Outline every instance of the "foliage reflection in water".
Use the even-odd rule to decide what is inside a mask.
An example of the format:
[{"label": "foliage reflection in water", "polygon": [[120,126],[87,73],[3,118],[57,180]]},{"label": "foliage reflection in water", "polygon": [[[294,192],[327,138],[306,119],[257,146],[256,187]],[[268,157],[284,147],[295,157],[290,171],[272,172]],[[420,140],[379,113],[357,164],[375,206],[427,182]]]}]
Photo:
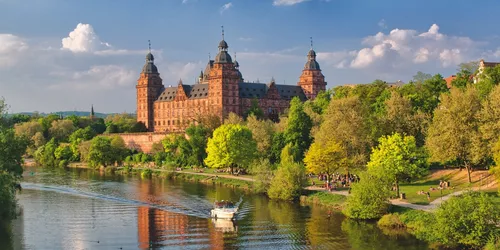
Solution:
[{"label": "foliage reflection in water", "polygon": [[[322,249],[427,249],[427,245],[405,234],[383,233],[374,223],[363,223],[347,220],[338,212],[331,213],[326,209],[316,206],[301,206],[297,204],[272,201],[263,196],[244,193],[243,191],[220,186],[154,178],[150,180],[138,177],[114,175],[85,170],[71,169],[67,170],[27,169],[23,182],[24,190],[18,195],[19,201],[23,208],[23,214],[8,226],[0,227],[0,249],[120,249],[178,248],[189,249],[200,249],[204,248],[225,249],[246,248],[305,249],[309,248]],[[209,219],[209,212],[214,200],[229,200],[238,201],[241,197],[240,213],[236,222]]]}]

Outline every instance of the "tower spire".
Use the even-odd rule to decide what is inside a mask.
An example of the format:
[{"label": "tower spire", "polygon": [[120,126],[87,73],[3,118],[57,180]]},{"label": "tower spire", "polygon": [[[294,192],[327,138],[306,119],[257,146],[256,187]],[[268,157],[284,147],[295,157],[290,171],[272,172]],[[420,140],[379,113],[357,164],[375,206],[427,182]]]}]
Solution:
[{"label": "tower spire", "polygon": [[314,38],[310,37],[310,41],[311,51],[313,48],[313,39]]},{"label": "tower spire", "polygon": [[224,26],[221,26],[222,32],[222,40],[224,40]]},{"label": "tower spire", "polygon": [[208,53],[209,61],[211,60],[211,53],[210,52]]}]

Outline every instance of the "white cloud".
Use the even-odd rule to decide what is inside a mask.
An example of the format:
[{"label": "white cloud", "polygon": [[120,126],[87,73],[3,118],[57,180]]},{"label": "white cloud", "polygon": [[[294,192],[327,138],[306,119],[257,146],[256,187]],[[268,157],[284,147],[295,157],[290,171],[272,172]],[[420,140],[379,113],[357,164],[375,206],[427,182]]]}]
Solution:
[{"label": "white cloud", "polygon": [[118,65],[95,65],[84,71],[69,72],[69,71],[52,72],[48,75],[65,79],[59,83],[51,84],[47,87],[54,89],[86,90],[91,90],[114,89],[118,87],[132,87],[135,85],[135,81],[137,77],[137,72]]},{"label": "white cloud", "polygon": [[274,0],[273,3],[274,6],[290,6],[304,2],[310,0]]},{"label": "white cloud", "polygon": [[195,83],[196,79],[199,74],[200,70],[204,69],[205,65],[200,61],[198,62],[186,62],[188,63],[174,62],[167,63],[164,65],[156,65],[159,67],[159,71],[163,80],[163,83],[167,88],[169,85],[176,86],[179,80],[182,79],[183,83],[191,85]]},{"label": "white cloud", "polygon": [[[479,48],[481,44],[467,37],[448,36],[440,32],[438,24],[433,24],[428,31],[420,33],[415,30],[406,29],[395,29],[386,34],[380,32],[373,36],[366,37],[361,44],[367,45],[367,47],[357,50],[357,52],[351,60],[350,67],[355,68],[382,67],[393,66],[397,68],[411,65],[415,63],[420,64],[436,61],[443,67],[450,67],[467,60],[475,60],[480,54]],[[347,59],[354,54],[345,55]]]},{"label": "white cloud", "polygon": [[21,60],[21,52],[25,51],[29,48],[22,38],[11,34],[0,34],[0,68],[5,67],[9,67],[14,65]]},{"label": "white cloud", "polygon": [[225,4],[220,8],[220,14],[222,14],[233,6],[234,5],[230,2]]},{"label": "white cloud", "polygon": [[253,41],[253,38],[249,37],[239,37],[238,40],[246,42],[251,41]]},{"label": "white cloud", "polygon": [[101,41],[90,24],[85,24],[79,23],[74,30],[70,32],[68,37],[62,39],[62,49],[69,50],[76,53],[85,52],[93,52],[97,50],[101,50],[106,49],[112,47],[107,43]]},{"label": "white cloud", "polygon": [[387,29],[388,26],[387,25],[385,19],[381,19],[378,23],[377,25],[382,29]]}]

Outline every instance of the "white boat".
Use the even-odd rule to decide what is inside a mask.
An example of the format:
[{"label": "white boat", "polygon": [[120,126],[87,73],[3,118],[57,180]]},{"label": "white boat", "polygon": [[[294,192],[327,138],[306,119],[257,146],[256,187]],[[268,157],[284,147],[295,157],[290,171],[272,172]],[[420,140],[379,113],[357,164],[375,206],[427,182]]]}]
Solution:
[{"label": "white boat", "polygon": [[238,228],[235,222],[236,221],[224,219],[219,219],[212,218],[212,223],[213,223],[216,230],[224,233],[228,233],[237,232],[238,230]]},{"label": "white boat", "polygon": [[232,202],[222,200],[222,201],[214,203],[214,209],[211,210],[211,217],[217,219],[233,219],[237,213],[238,209]]}]

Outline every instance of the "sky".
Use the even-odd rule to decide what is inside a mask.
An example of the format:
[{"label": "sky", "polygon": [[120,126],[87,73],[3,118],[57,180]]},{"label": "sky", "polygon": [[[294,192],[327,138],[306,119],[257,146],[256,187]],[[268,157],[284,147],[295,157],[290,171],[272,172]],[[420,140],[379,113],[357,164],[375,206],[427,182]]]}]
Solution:
[{"label": "sky", "polygon": [[368,83],[378,79],[390,82],[401,80],[407,83],[417,71],[433,74],[439,73],[446,77],[456,72],[458,64],[475,60],[500,61],[500,30],[494,27],[500,20],[495,10],[500,10],[500,1],[486,0],[479,4],[463,0],[206,0],[22,0],[0,0],[0,94],[10,106],[10,113],[24,112],[89,111],[92,104],[97,112],[136,112],[135,86],[147,54],[149,39],[164,86],[176,85],[180,78],[186,84],[194,84],[199,73],[216,54],[223,25],[230,54],[238,60],[245,81],[268,82],[274,77],[277,83],[293,85],[297,83],[310,48],[310,36],[329,89],[342,84]]}]

